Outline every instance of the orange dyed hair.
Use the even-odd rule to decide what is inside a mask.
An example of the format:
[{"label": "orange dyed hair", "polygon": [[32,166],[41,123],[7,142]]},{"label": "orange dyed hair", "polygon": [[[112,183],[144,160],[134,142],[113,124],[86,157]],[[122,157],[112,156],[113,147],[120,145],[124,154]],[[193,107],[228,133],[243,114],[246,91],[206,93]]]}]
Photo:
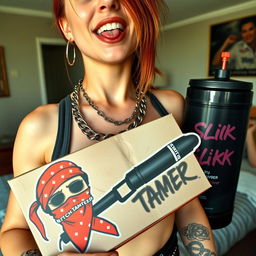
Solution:
[{"label": "orange dyed hair", "polygon": [[[120,0],[121,3],[125,8],[131,17],[135,25],[135,29],[137,37],[137,49],[134,58],[132,68],[133,80],[137,85],[137,89],[144,93],[150,88],[152,80],[154,79],[156,73],[160,73],[155,67],[156,50],[157,40],[159,35],[160,25],[160,9],[165,5],[163,0]],[[57,21],[65,15],[64,12],[64,5],[63,0],[54,0],[54,13]],[[57,24],[60,30],[59,23],[57,22]]]}]

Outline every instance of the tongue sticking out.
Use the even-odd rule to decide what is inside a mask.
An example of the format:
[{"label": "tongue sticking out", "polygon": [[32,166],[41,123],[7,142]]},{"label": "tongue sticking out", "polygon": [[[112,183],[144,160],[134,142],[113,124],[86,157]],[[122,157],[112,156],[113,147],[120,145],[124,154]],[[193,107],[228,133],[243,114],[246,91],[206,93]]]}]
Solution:
[{"label": "tongue sticking out", "polygon": [[114,39],[118,37],[121,33],[122,32],[118,29],[113,29],[115,30],[105,31],[101,33],[102,36],[107,38],[110,39]]}]

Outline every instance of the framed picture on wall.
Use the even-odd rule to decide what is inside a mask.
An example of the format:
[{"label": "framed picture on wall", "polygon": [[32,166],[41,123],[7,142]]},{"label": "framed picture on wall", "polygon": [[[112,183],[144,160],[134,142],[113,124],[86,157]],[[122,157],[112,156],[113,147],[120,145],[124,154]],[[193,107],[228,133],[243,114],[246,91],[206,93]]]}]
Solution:
[{"label": "framed picture on wall", "polygon": [[6,66],[5,61],[4,48],[0,46],[0,97],[4,97],[9,96],[8,80],[7,77]]},{"label": "framed picture on wall", "polygon": [[221,52],[225,51],[229,51],[231,54],[227,67],[231,70],[231,76],[256,76],[256,15],[252,15],[254,16],[249,16],[213,25],[210,28],[209,70],[208,76],[212,76],[214,74],[214,70],[221,67]]}]

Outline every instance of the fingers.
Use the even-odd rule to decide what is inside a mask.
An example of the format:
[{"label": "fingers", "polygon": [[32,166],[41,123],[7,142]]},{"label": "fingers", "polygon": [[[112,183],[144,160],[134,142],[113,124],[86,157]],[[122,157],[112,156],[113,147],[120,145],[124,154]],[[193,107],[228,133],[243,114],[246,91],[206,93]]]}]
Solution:
[{"label": "fingers", "polygon": [[238,39],[237,35],[231,35],[227,38],[232,42],[238,41],[236,40]]},{"label": "fingers", "polygon": [[66,252],[60,254],[57,256],[118,256],[118,253],[114,251],[115,252],[111,252],[97,253],[86,253],[82,254],[78,253]]},{"label": "fingers", "polygon": [[225,43],[227,46],[231,44],[232,44],[237,41],[238,37],[235,35],[229,35],[225,41]]}]

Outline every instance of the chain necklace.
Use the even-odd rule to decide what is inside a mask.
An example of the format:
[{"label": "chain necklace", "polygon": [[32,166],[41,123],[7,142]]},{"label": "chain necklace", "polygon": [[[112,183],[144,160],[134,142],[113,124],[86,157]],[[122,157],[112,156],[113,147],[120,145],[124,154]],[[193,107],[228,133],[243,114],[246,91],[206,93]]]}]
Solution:
[{"label": "chain necklace", "polygon": [[[114,135],[116,134],[109,134],[99,133],[93,130],[83,118],[79,109],[79,102],[78,104],[79,93],[81,86],[81,82],[80,82],[76,85],[75,85],[73,93],[72,92],[71,97],[72,113],[74,118],[82,132],[86,135],[88,139],[92,140],[101,141]],[[138,104],[138,114],[135,118],[135,119],[128,127],[128,128],[117,133],[121,133],[128,130],[129,130],[138,126],[141,124],[146,113],[147,105],[146,98],[144,95],[140,100]]]},{"label": "chain necklace", "polygon": [[136,104],[133,112],[131,116],[121,121],[115,120],[114,120],[110,117],[106,116],[106,114],[101,110],[95,104],[89,96],[85,91],[83,87],[81,82],[79,82],[80,86],[80,90],[82,91],[84,97],[90,106],[95,110],[96,110],[98,115],[104,118],[105,121],[112,123],[116,126],[120,126],[121,125],[130,123],[131,121],[137,117],[139,113],[140,101],[139,93],[137,91],[136,94]]}]

